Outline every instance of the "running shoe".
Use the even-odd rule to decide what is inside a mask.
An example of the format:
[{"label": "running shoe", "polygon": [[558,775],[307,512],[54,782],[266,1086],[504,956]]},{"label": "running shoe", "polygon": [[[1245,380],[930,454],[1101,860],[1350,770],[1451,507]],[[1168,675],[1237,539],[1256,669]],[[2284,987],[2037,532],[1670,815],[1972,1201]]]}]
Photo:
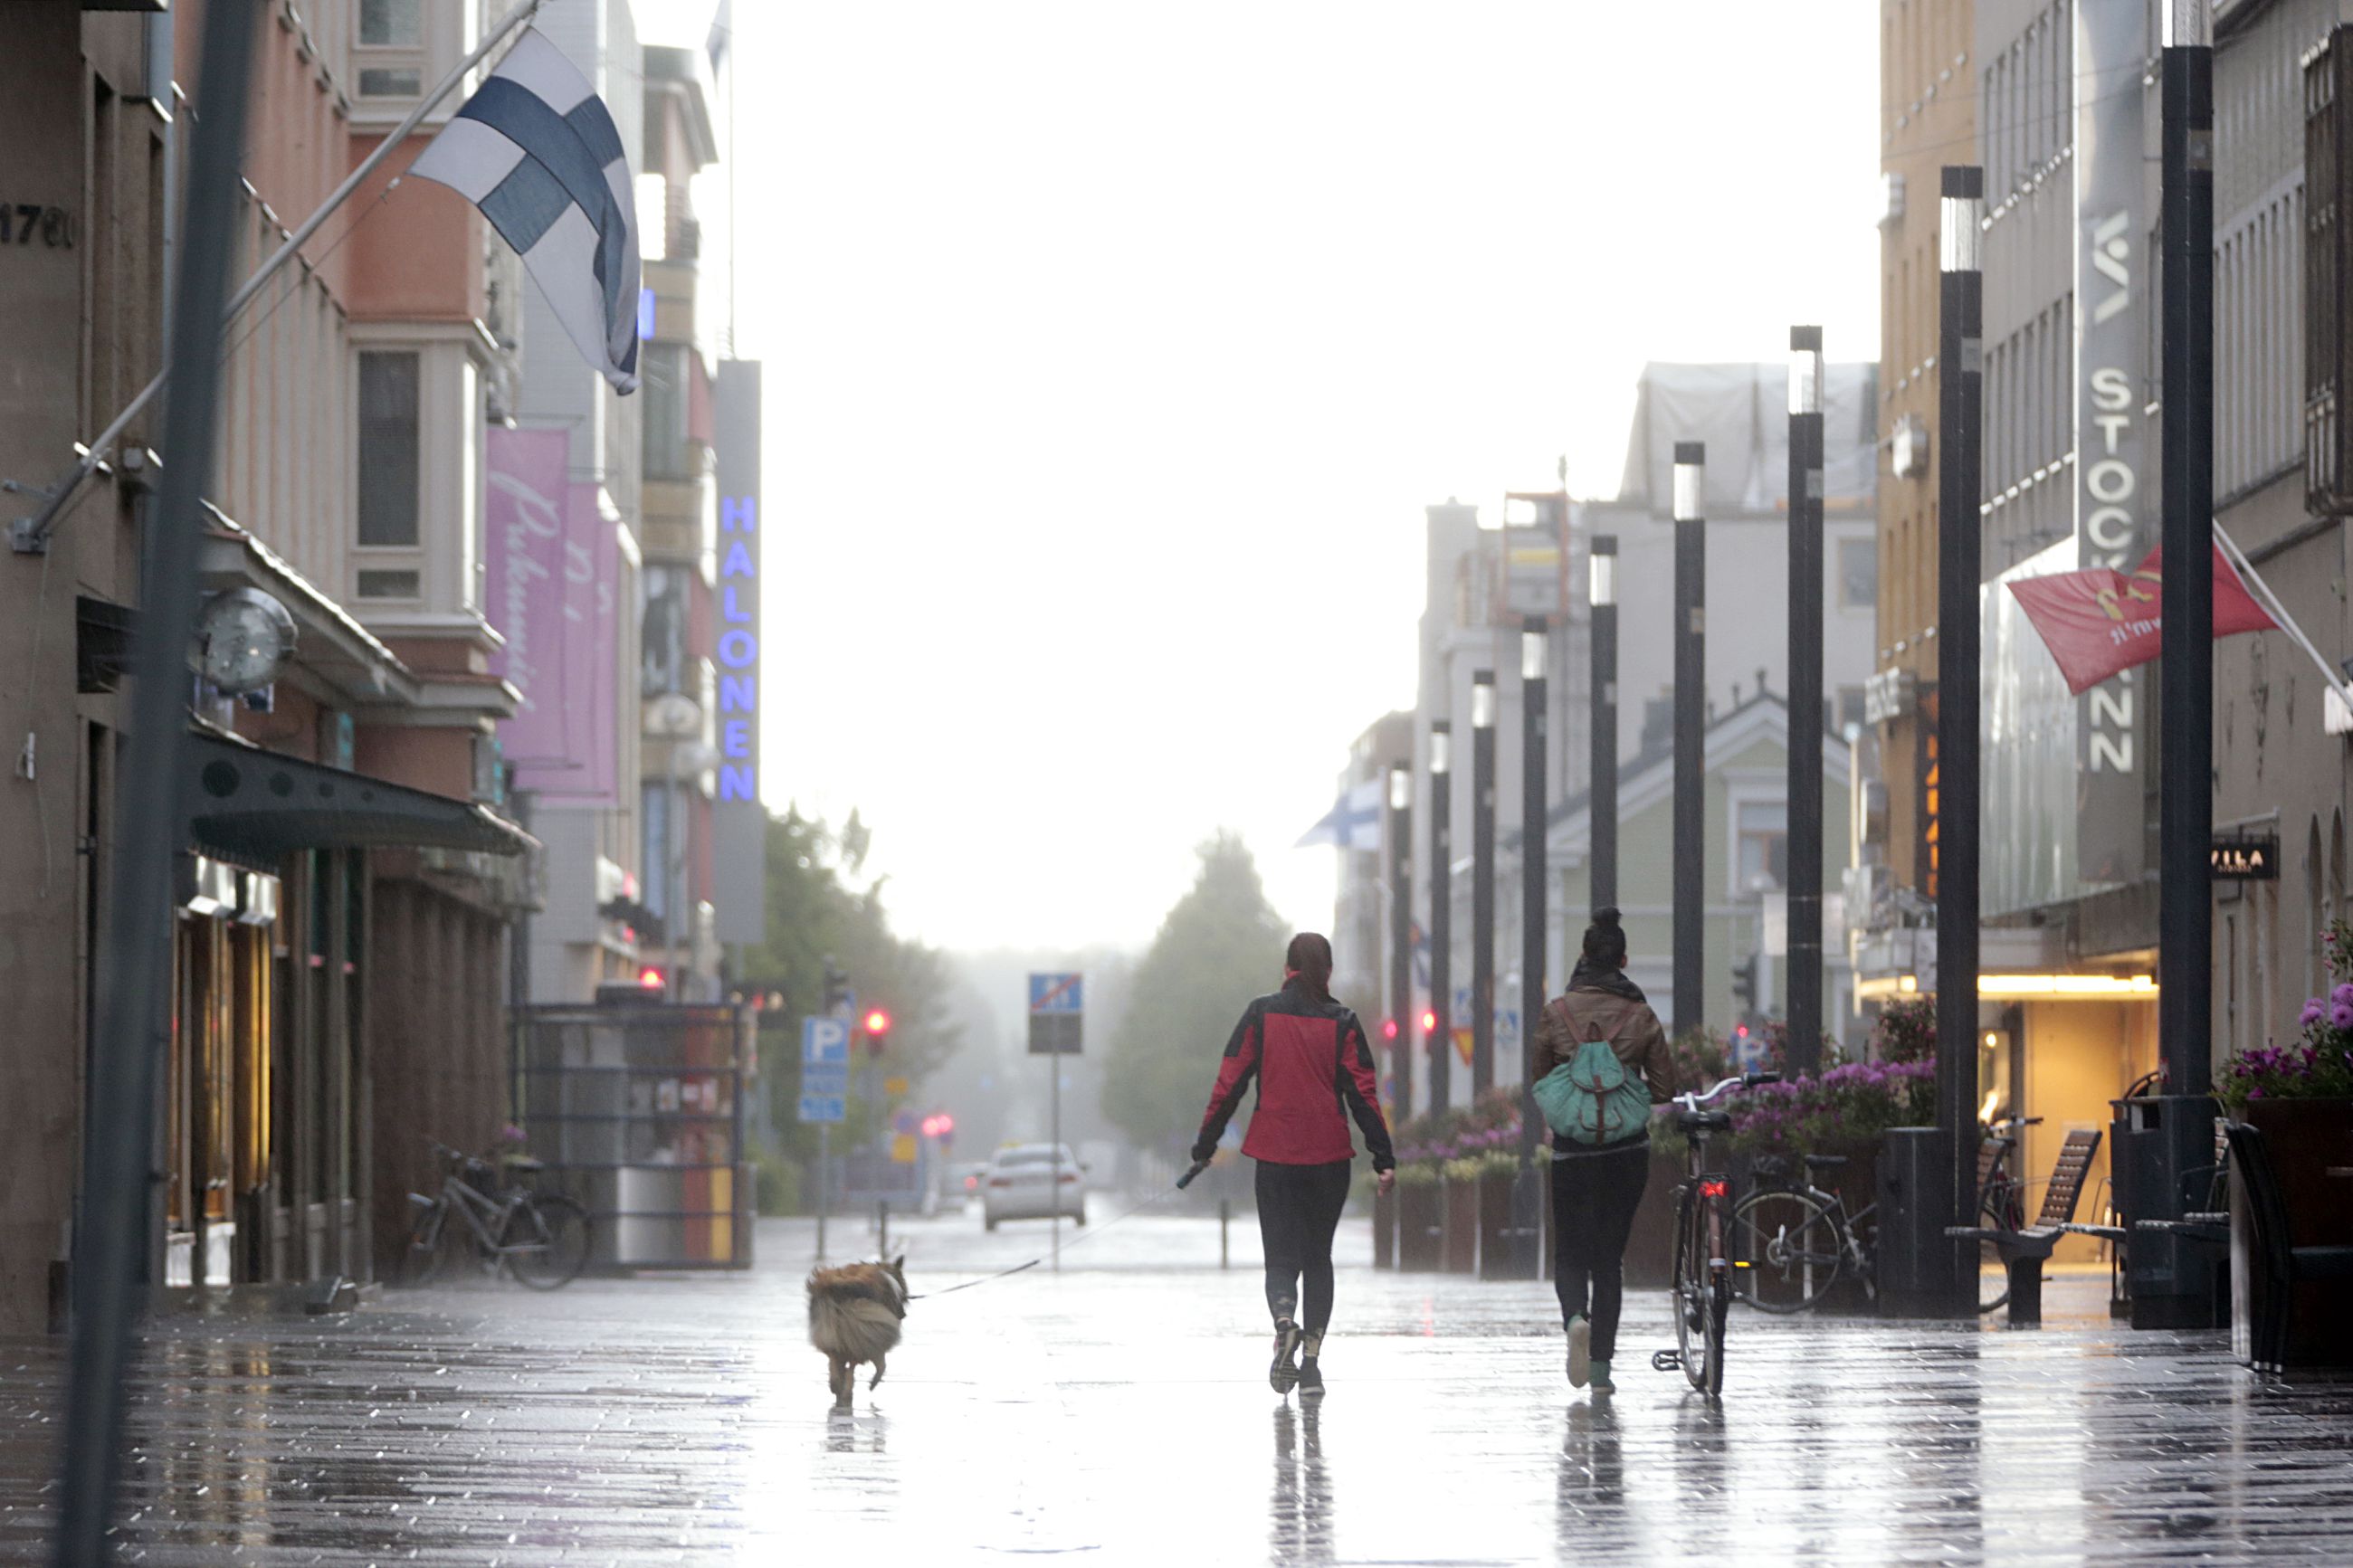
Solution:
[{"label": "running shoe", "polygon": [[1321,1398],[1326,1391],[1321,1375],[1318,1358],[1313,1354],[1303,1357],[1297,1373],[1298,1390],[1302,1399]]},{"label": "running shoe", "polygon": [[1589,1381],[1591,1370],[1590,1352],[1590,1323],[1585,1315],[1577,1314],[1571,1318],[1567,1330],[1568,1343],[1567,1371],[1570,1385],[1583,1388]]},{"label": "running shoe", "polygon": [[1275,1324],[1274,1354],[1270,1370],[1270,1384],[1277,1393],[1287,1394],[1299,1383],[1299,1372],[1295,1360],[1301,1338],[1300,1331],[1293,1320],[1280,1319]]}]

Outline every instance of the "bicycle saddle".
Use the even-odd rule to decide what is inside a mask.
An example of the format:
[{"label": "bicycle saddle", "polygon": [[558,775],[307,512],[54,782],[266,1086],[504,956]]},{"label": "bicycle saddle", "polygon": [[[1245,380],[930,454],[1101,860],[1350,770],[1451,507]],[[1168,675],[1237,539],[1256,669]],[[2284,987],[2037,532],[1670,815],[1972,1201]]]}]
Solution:
[{"label": "bicycle saddle", "polygon": [[1849,1156],[1820,1154],[1808,1154],[1803,1157],[1805,1165],[1810,1169],[1831,1169],[1841,1167],[1849,1163]]},{"label": "bicycle saddle", "polygon": [[536,1173],[545,1170],[544,1161],[526,1155],[510,1155],[504,1162],[510,1171],[521,1173]]}]

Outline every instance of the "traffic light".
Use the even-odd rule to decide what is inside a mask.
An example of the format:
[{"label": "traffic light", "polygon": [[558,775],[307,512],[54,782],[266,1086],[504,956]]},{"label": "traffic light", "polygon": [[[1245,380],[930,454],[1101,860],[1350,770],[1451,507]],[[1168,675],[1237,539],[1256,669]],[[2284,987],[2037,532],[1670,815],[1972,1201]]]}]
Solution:
[{"label": "traffic light", "polygon": [[828,959],[825,962],[824,979],[824,1013],[829,1016],[837,1016],[845,1013],[850,1005],[851,996],[847,975]]},{"label": "traffic light", "polygon": [[666,988],[666,976],[660,968],[649,965],[642,969],[638,977],[638,984],[648,992],[659,992]]},{"label": "traffic light", "polygon": [[866,1047],[870,1055],[880,1055],[884,1047],[892,1025],[892,1015],[885,1009],[878,1006],[867,1009],[860,1017],[860,1027],[865,1037]]},{"label": "traffic light", "polygon": [[1398,1026],[1395,1017],[1384,1018],[1382,1029],[1385,1041],[1393,1042],[1398,1037]]},{"label": "traffic light", "polygon": [[1437,1018],[1433,1009],[1426,1009],[1421,1016],[1421,1028],[1425,1037],[1433,1035],[1437,1027]]},{"label": "traffic light", "polygon": [[1745,1015],[1756,1011],[1758,990],[1757,956],[1752,953],[1733,967],[1733,994],[1737,1012]]}]

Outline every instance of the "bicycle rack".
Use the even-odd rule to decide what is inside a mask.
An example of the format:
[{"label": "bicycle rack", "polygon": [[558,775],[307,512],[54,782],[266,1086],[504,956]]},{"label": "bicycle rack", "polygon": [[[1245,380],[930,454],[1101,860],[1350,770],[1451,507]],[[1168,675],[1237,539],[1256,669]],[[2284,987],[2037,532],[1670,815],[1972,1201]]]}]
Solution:
[{"label": "bicycle rack", "polygon": [[1677,1372],[1683,1369],[1681,1351],[1673,1349],[1664,1349],[1653,1352],[1651,1358],[1651,1363],[1654,1371],[1664,1372]]}]

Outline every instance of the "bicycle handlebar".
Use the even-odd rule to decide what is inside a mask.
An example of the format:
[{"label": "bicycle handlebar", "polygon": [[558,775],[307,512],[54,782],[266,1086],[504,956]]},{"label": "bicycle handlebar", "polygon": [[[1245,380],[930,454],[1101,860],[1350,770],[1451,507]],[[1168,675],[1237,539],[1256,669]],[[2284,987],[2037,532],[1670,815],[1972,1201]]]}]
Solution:
[{"label": "bicycle handlebar", "polygon": [[1694,1091],[1672,1097],[1668,1103],[1676,1104],[1695,1114],[1701,1106],[1712,1102],[1729,1089],[1736,1088],[1746,1089],[1780,1081],[1781,1075],[1775,1072],[1759,1072],[1725,1079],[1704,1094]]}]

